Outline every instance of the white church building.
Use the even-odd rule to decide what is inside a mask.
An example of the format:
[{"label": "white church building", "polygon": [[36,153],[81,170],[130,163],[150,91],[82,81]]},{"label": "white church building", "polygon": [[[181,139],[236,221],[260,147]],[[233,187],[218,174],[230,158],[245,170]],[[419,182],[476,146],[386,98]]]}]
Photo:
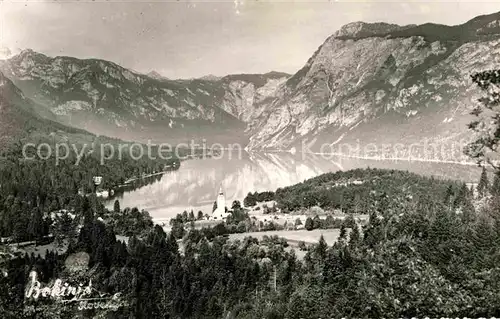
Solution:
[{"label": "white church building", "polygon": [[221,184],[216,201],[217,207],[210,218],[212,220],[224,220],[229,216],[232,214],[228,212],[226,212],[226,203],[224,194],[222,189],[222,185]]}]

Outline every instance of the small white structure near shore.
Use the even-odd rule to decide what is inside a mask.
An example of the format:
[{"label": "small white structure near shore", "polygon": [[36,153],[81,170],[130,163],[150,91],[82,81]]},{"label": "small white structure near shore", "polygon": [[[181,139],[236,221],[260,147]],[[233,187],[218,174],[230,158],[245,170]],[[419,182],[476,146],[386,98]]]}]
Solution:
[{"label": "small white structure near shore", "polygon": [[217,206],[216,210],[213,212],[211,217],[209,218],[212,220],[223,220],[232,214],[226,211],[226,206],[225,197],[221,186],[219,190],[219,191],[216,202]]},{"label": "small white structure near shore", "polygon": [[109,191],[105,190],[97,190],[96,192],[96,196],[99,197],[106,199],[109,198],[110,194]]}]

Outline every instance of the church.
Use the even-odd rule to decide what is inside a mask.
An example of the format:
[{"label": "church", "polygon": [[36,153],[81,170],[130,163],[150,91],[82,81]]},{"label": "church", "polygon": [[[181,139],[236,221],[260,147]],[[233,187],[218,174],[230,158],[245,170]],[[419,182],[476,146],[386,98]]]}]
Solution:
[{"label": "church", "polygon": [[223,191],[222,186],[221,184],[216,201],[217,208],[215,210],[212,214],[211,218],[209,219],[216,220],[224,220],[229,216],[232,214],[228,212],[226,212],[226,206],[225,197]]}]

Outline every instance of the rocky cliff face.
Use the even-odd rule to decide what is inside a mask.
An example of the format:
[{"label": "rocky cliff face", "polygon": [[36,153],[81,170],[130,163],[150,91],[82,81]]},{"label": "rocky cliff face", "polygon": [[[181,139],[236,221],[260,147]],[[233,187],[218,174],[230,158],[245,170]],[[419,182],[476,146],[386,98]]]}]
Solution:
[{"label": "rocky cliff face", "polygon": [[249,123],[261,115],[264,110],[266,105],[270,103],[274,98],[280,86],[285,83],[289,76],[288,74],[276,72],[271,72],[263,75],[255,74],[251,75],[247,74],[226,76],[219,81],[224,91],[224,96],[222,100],[221,107],[227,112],[235,116],[245,123]]},{"label": "rocky cliff face", "polygon": [[[0,70],[38,104],[36,112],[47,117],[55,116],[64,122],[100,134],[135,140],[156,139],[186,142],[186,138],[213,137],[212,142],[243,142],[250,135],[249,149],[272,149],[336,153],[363,156],[436,159],[436,152],[440,152],[440,160],[460,158],[463,147],[471,137],[466,126],[471,120],[469,112],[479,94],[469,77],[472,73],[498,67],[500,56],[500,13],[478,17],[462,25],[448,26],[433,24],[399,26],[394,24],[354,22],[344,26],[325,41],[312,56],[302,69],[292,76],[280,73],[230,75],[222,78],[210,76],[199,79],[170,80],[155,73],[143,75],[107,61],[93,59],[83,60],[67,57],[50,57],[28,50],[0,64]],[[368,154],[359,148],[372,145],[376,154]],[[403,146],[404,150],[396,149],[395,145]],[[124,136],[122,132],[130,132],[131,136]],[[451,144],[453,149],[442,151]],[[383,145],[390,145],[387,152]]]},{"label": "rocky cliff face", "polygon": [[108,61],[92,59],[84,60],[67,57],[49,57],[31,50],[25,50],[16,56],[2,63],[0,69],[29,97],[41,105],[45,105],[63,122],[101,134],[124,137],[121,133],[129,131],[136,137],[138,132],[144,132],[143,137],[175,135],[175,132],[184,132],[183,139],[193,132],[200,136],[214,134],[214,129],[223,133],[227,130],[243,132],[246,123],[255,111],[256,104],[275,92],[277,78],[286,79],[287,74],[271,73],[264,75],[244,75],[230,76],[216,80],[170,80],[153,73],[150,76],[139,74]]},{"label": "rocky cliff face", "polygon": [[359,22],[346,25],[325,41],[301,70],[294,75],[274,94],[277,98],[266,105],[259,115],[250,124],[252,135],[249,147],[255,149],[264,148],[294,150],[305,144],[314,151],[329,151],[341,142],[349,144],[413,143],[427,139],[430,144],[467,137],[468,112],[478,94],[469,77],[474,72],[497,67],[500,57],[500,13],[476,18],[462,25],[452,27],[430,24],[418,26],[399,26],[380,23],[368,24]]}]

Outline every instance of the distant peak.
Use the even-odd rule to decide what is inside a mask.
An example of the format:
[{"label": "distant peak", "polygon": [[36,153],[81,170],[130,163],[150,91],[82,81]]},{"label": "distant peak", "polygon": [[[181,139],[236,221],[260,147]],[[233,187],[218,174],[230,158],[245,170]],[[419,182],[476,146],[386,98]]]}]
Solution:
[{"label": "distant peak", "polygon": [[373,23],[368,23],[360,21],[349,23],[341,27],[338,31],[334,33],[334,37],[338,38],[341,37],[359,37],[378,36],[383,35],[388,33],[405,29],[416,26],[414,25],[400,26],[400,25],[381,22]]},{"label": "distant peak", "polygon": [[211,74],[204,76],[199,79],[203,80],[212,81],[216,81],[220,80],[220,77],[218,77],[212,74]]},{"label": "distant peak", "polygon": [[32,57],[47,58],[47,56],[41,53],[40,53],[28,48],[29,49],[24,49],[22,50],[16,55],[11,58],[16,59],[23,59],[27,57]]},{"label": "distant peak", "polygon": [[25,49],[24,49],[19,52],[18,56],[21,56],[34,54],[36,53],[35,51],[29,48]]},{"label": "distant peak", "polygon": [[169,80],[169,79],[158,72],[154,70],[146,74],[149,77],[158,80]]},{"label": "distant peak", "polygon": [[26,49],[22,49],[19,54],[34,52],[35,51],[30,48],[24,48]]}]

